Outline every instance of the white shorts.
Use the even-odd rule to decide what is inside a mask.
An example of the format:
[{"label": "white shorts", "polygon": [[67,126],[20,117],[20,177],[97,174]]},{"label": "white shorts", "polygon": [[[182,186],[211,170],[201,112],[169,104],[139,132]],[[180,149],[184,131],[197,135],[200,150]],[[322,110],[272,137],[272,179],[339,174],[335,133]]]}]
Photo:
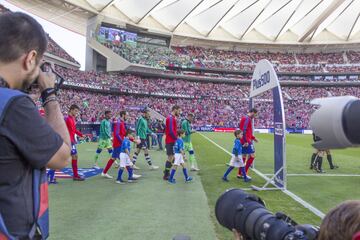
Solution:
[{"label": "white shorts", "polygon": [[231,166],[239,168],[240,167],[244,167],[245,165],[242,159],[242,155],[238,155],[239,159],[239,161],[236,161],[236,158],[234,154],[232,154],[232,157],[229,164]]},{"label": "white shorts", "polygon": [[174,158],[175,158],[174,161],[174,165],[180,166],[178,165],[183,164],[185,163],[183,157],[183,155],[179,153],[175,153]]},{"label": "white shorts", "polygon": [[120,166],[121,168],[125,168],[127,166],[133,166],[133,163],[131,161],[129,156],[125,153],[120,153]]}]

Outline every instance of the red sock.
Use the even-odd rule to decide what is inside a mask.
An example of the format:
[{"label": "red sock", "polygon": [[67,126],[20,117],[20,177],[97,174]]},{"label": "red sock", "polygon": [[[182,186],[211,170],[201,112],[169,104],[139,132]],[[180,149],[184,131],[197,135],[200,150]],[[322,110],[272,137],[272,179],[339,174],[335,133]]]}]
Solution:
[{"label": "red sock", "polygon": [[77,160],[76,159],[72,159],[72,164],[73,176],[75,177],[79,177],[78,172]]},{"label": "red sock", "polygon": [[252,164],[255,158],[254,157],[250,157],[246,163],[245,169],[247,174],[249,168]]},{"label": "red sock", "polygon": [[106,166],[104,170],[103,171],[104,174],[106,174],[111,167],[115,160],[111,158],[108,160],[108,161]]},{"label": "red sock", "polygon": [[[242,176],[241,168],[239,168],[238,171],[238,176]],[[246,157],[242,157],[243,163],[247,162],[246,161]]]}]

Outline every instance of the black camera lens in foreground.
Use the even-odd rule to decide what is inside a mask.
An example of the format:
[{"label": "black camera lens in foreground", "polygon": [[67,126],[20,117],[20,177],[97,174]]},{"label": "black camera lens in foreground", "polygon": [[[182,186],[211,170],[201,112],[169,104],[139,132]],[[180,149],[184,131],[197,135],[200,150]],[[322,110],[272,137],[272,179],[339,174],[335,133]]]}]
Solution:
[{"label": "black camera lens in foreground", "polygon": [[[230,189],[221,195],[217,201],[215,208],[216,217],[219,223],[230,230],[235,229],[241,233],[245,239],[264,240],[273,240],[308,239],[316,239],[305,235],[307,235],[302,231],[296,229],[296,223],[284,214],[281,213],[273,214],[266,209],[263,201],[255,195],[247,193],[240,189]],[[306,229],[316,237],[318,231],[311,226]]]}]

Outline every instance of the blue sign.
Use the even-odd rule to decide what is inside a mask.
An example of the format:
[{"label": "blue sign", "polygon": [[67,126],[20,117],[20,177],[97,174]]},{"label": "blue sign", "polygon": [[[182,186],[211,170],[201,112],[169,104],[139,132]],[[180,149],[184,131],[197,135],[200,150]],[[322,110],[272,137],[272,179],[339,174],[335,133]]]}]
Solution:
[{"label": "blue sign", "polygon": [[286,132],[285,127],[285,122],[284,109],[282,95],[280,86],[278,78],[274,69],[270,62],[264,59],[259,61],[255,68],[254,73],[252,78],[250,96],[250,107],[251,109],[254,97],[262,93],[272,89],[273,95],[274,123],[274,170],[275,178],[274,176],[275,185],[279,188],[286,188],[286,173],[285,136]]},{"label": "blue sign", "polygon": [[278,173],[275,179],[275,182],[278,187],[284,187],[285,185],[284,181],[285,177],[284,178],[285,172],[284,174],[285,167],[284,163],[285,163],[284,155],[285,151],[285,130],[284,113],[283,108],[284,110],[283,104],[280,86],[273,88],[274,120],[274,173]]}]

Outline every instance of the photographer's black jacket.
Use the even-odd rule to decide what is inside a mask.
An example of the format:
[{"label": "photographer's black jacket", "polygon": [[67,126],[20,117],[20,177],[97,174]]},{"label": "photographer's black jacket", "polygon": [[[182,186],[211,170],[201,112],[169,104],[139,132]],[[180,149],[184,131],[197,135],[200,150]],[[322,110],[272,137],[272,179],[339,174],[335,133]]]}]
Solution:
[{"label": "photographer's black jacket", "polygon": [[[0,107],[0,213],[10,234],[21,239],[27,239],[30,230],[34,223],[33,194],[33,169],[43,169],[51,158],[59,149],[64,142],[61,138],[46,122],[40,115],[33,101],[26,95],[20,95],[14,97]],[[0,100],[5,98],[4,84],[0,89]]]}]

